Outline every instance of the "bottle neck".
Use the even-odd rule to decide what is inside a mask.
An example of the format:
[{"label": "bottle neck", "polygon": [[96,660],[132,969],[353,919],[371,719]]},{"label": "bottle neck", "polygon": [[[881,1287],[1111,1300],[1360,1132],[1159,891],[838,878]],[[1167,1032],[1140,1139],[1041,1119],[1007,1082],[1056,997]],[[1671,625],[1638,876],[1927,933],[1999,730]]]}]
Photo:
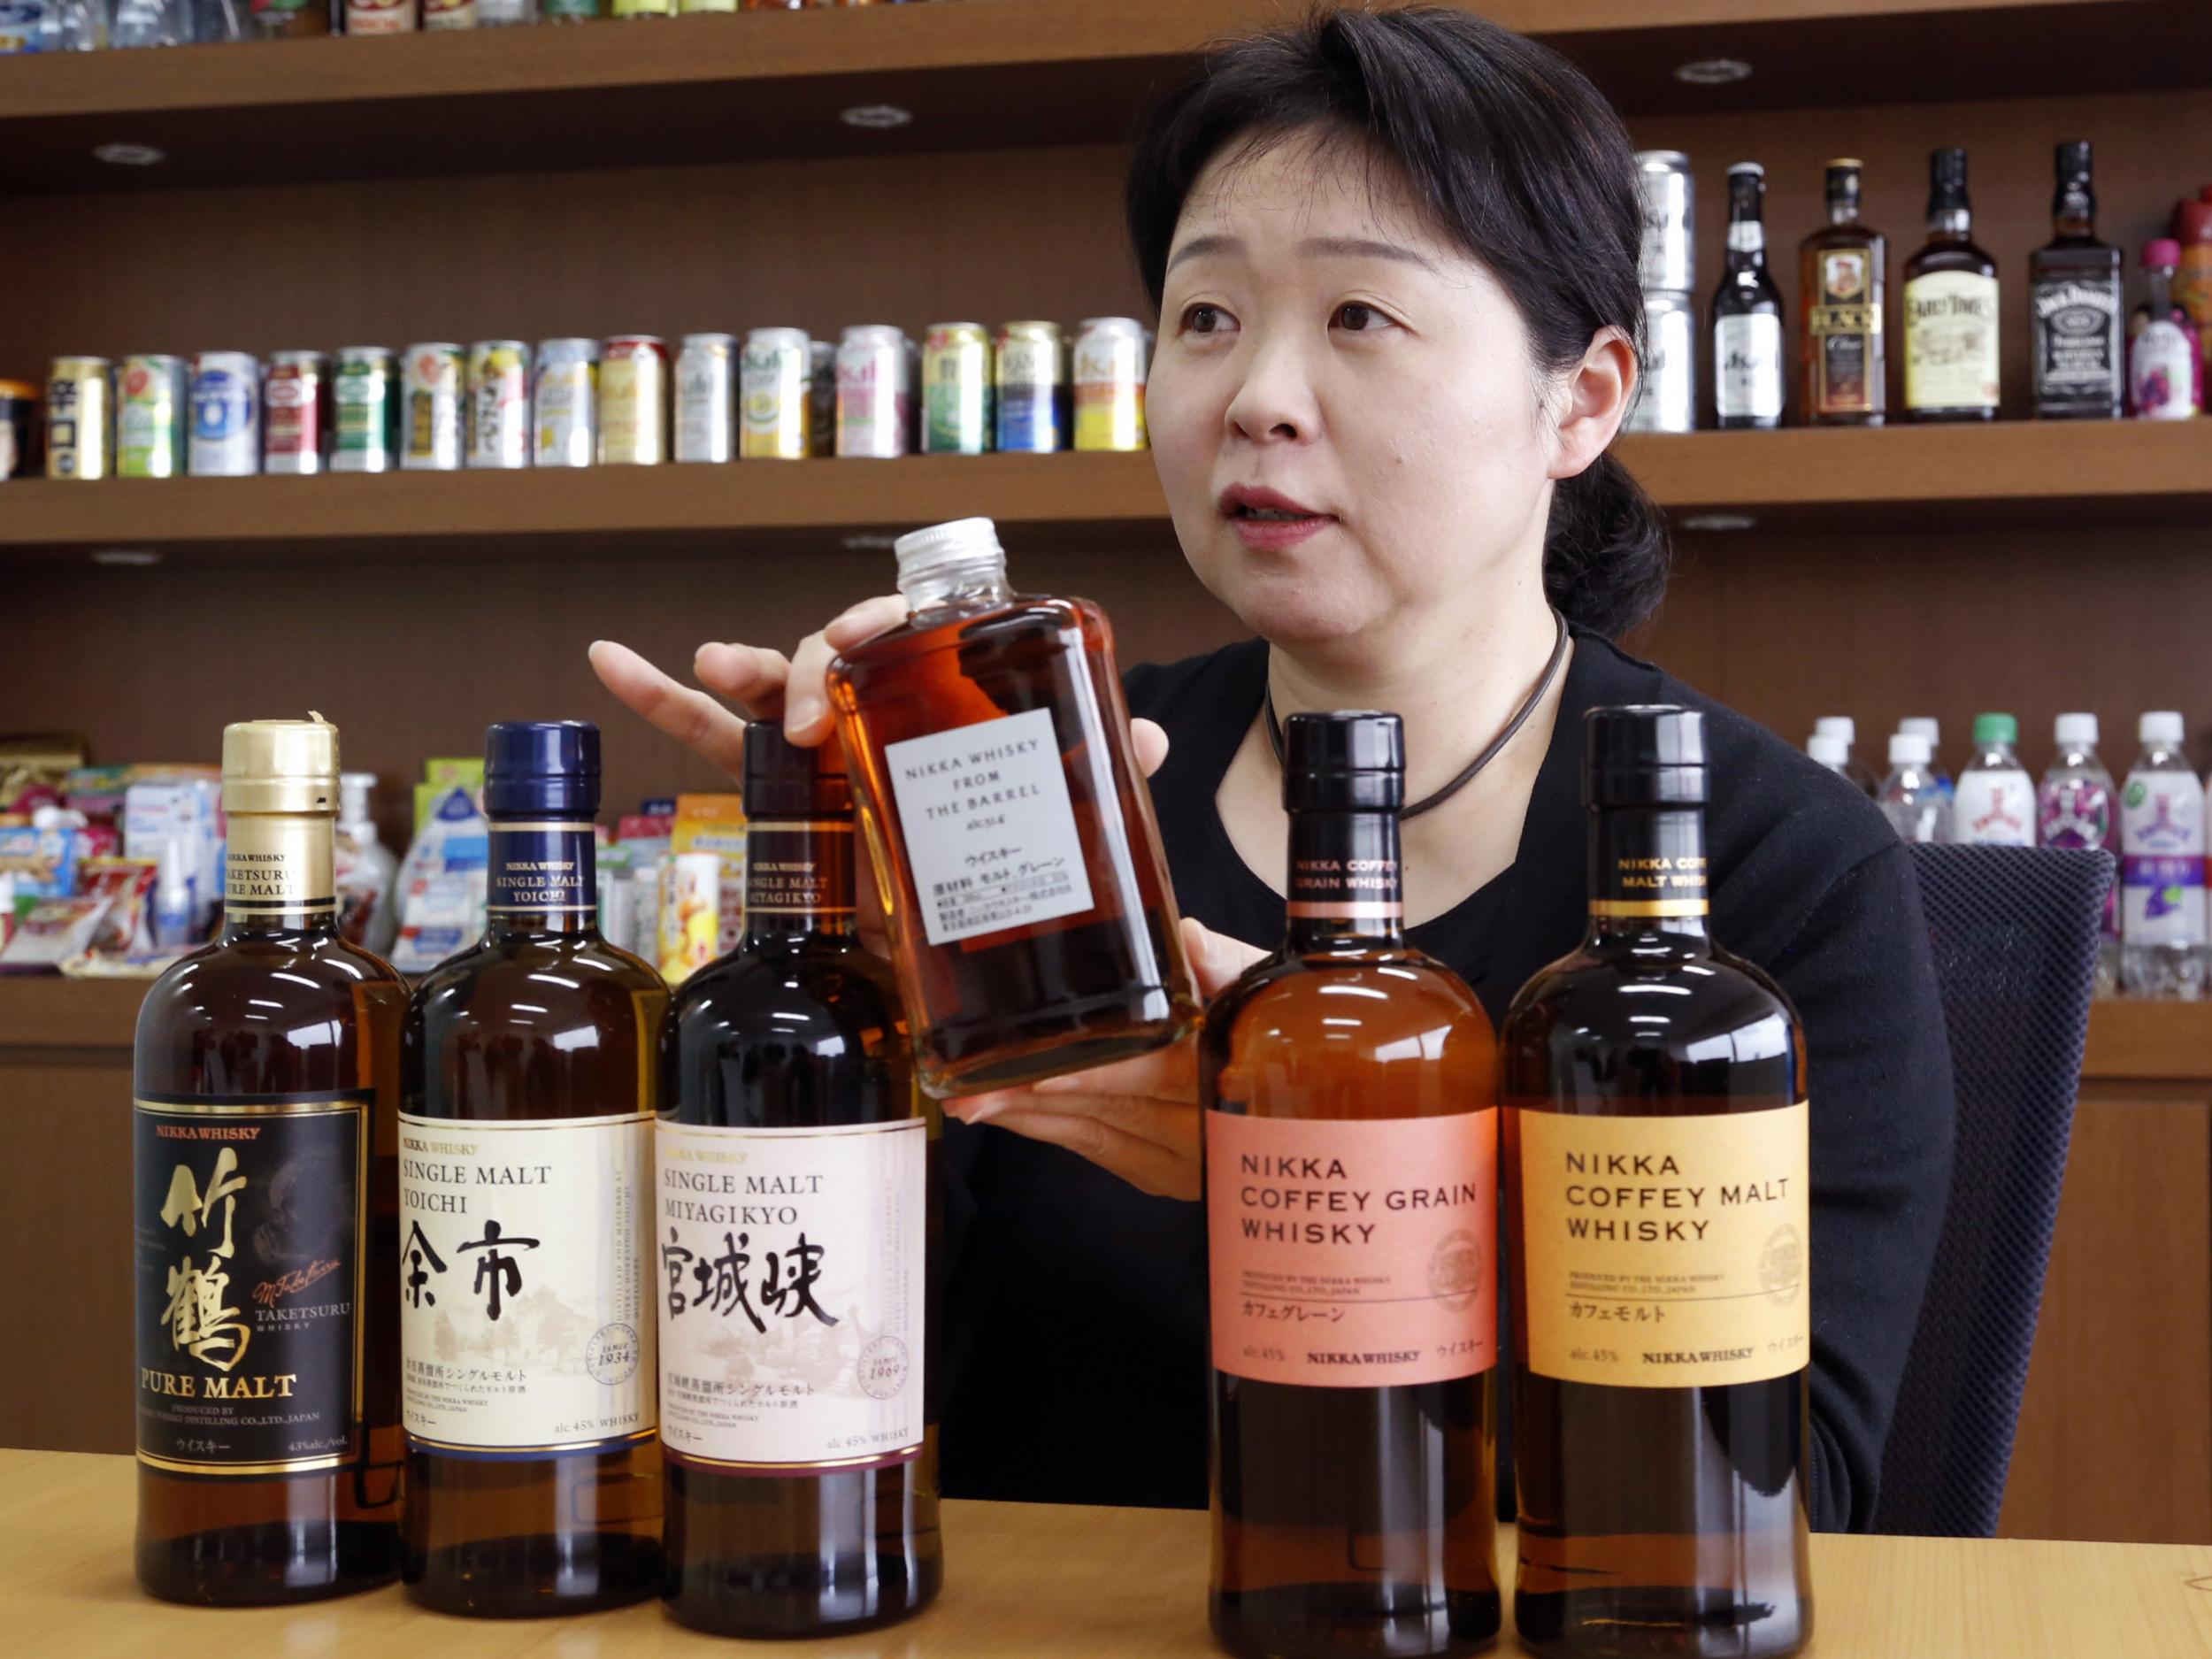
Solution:
[{"label": "bottle neck", "polygon": [[1655,935],[1704,941],[1708,905],[1703,810],[1701,807],[1610,805],[1591,809],[1589,879],[1590,940]]},{"label": "bottle neck", "polygon": [[1293,953],[1313,953],[1334,948],[1398,946],[1403,943],[1402,872],[1398,817],[1394,811],[1323,811],[1299,810],[1291,814],[1288,849],[1286,948]]},{"label": "bottle neck", "polygon": [[1861,210],[1861,194],[1855,180],[1849,187],[1832,187],[1827,196],[1827,212],[1830,225],[1838,226],[1856,222]]},{"label": "bottle neck", "polygon": [[487,875],[487,925],[489,934],[595,933],[598,931],[595,838],[592,819],[543,816],[492,818],[489,824]]},{"label": "bottle neck", "polygon": [[2172,288],[2176,272],[2174,267],[2153,266],[2146,268],[2146,304],[2153,320],[2160,319],[2173,311]]},{"label": "bottle neck", "polygon": [[333,818],[326,814],[232,813],[228,815],[224,870],[224,938],[256,933],[326,932],[334,936],[337,927]]},{"label": "bottle neck", "polygon": [[2085,177],[2060,180],[2053,207],[2054,230],[2056,237],[2085,240],[2094,239],[2095,202],[2090,181]]},{"label": "bottle neck", "polygon": [[1971,213],[1970,205],[1961,197],[1940,195],[1932,199],[1928,215],[1928,231],[1932,239],[1963,242],[1970,237],[1971,229]]},{"label": "bottle neck", "polygon": [[1732,201],[1730,219],[1725,234],[1726,263],[1731,271],[1755,270],[1764,262],[1765,237],[1760,205],[1755,196],[1747,201],[1740,196]]},{"label": "bottle neck", "polygon": [[799,818],[755,818],[748,826],[743,942],[748,947],[810,935],[850,936],[856,932],[855,822],[848,812]]},{"label": "bottle neck", "polygon": [[914,615],[950,610],[976,611],[996,608],[1012,598],[1002,550],[957,557],[910,572],[901,572],[899,588]]}]

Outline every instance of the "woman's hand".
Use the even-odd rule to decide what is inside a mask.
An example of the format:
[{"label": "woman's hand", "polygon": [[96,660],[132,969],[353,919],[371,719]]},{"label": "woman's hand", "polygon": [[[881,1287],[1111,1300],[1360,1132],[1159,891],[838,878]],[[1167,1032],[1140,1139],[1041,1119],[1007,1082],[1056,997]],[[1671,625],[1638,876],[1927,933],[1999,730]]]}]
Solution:
[{"label": "woman's hand", "polygon": [[[1194,1201],[1201,1197],[1201,1115],[1197,1096],[1195,1037],[1156,1052],[1022,1087],[946,1102],[945,1112],[970,1124],[989,1124],[1076,1152],[1148,1194]],[[1217,996],[1267,952],[1207,929],[1192,918],[1182,921],[1183,941],[1202,999]]]}]

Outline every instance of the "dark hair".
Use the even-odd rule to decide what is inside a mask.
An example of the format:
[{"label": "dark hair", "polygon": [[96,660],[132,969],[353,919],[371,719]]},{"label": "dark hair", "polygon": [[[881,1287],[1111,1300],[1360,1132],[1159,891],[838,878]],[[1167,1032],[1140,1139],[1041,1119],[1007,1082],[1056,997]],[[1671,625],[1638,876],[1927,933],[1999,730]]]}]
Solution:
[{"label": "dark hair", "polygon": [[[1153,111],[1137,143],[1126,184],[1125,214],[1142,278],[1156,311],[1174,230],[1190,189],[1209,162],[1234,142],[1268,143],[1316,127],[1340,132],[1400,172],[1425,211],[1497,277],[1515,301],[1540,366],[1554,374],[1581,359],[1600,327],[1620,327],[1641,354],[1644,311],[1638,278],[1642,217],[1633,151],[1620,118],[1586,77],[1552,50],[1466,12],[1417,7],[1379,12],[1325,10],[1302,25],[1222,46]],[[1609,451],[1555,490],[1543,559],[1547,595],[1572,622],[1613,638],[1650,616],[1663,592],[1670,563],[1668,535],[1659,510]]]}]

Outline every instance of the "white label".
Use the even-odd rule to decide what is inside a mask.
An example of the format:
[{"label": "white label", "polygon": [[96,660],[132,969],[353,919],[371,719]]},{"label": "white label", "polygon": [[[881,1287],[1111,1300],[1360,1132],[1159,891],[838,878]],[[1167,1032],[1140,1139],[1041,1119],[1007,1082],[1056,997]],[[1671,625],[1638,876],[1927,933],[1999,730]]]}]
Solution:
[{"label": "white label", "polygon": [[1050,710],[1041,709],[887,745],[885,751],[902,832],[929,943],[939,945],[1088,911],[1094,902]]},{"label": "white label", "polygon": [[1906,353],[1905,396],[1908,408],[1934,410],[1996,407],[2000,393],[1998,283],[1995,279],[1966,272],[1942,272],[1918,277],[1905,288]]},{"label": "white label", "polygon": [[655,1427],[655,1337],[646,1230],[653,1118],[644,1113],[575,1119],[483,1122],[400,1115],[401,1316],[403,1424],[410,1436],[432,1447],[493,1454],[583,1449],[636,1437]]},{"label": "white label", "polygon": [[735,1129],[661,1122],[657,1129],[662,1441],[671,1455],[710,1465],[775,1470],[901,1461],[918,1455],[923,1438],[926,1124],[914,1118],[893,1123],[799,1129]]},{"label": "white label", "polygon": [[1716,411],[1721,418],[1779,419],[1783,406],[1782,328],[1778,315],[1750,314],[1719,318],[1716,330]]},{"label": "white label", "polygon": [[2199,413],[2196,403],[2197,351],[2186,331],[2169,319],[2147,321],[2131,345],[2129,365],[2131,409],[2139,418],[2156,419],[2187,419]]},{"label": "white label", "polygon": [[1954,804],[1955,839],[1961,843],[2030,847],[2035,845],[2036,802],[2033,786],[2024,771],[1969,770],[1957,778]]},{"label": "white label", "polygon": [[2127,944],[2201,945],[2206,939],[2204,792],[2192,772],[2177,770],[2135,772],[2124,785],[2120,826],[2123,936]]}]

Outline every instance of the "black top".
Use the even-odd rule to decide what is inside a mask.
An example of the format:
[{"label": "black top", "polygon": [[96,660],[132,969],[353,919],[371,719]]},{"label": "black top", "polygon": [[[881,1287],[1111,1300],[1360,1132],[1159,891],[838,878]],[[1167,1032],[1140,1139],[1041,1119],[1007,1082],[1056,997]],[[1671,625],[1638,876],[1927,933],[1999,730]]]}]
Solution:
[{"label": "black top", "polygon": [[[1586,925],[1586,820],[1578,795],[1583,711],[1607,703],[1677,703],[1704,710],[1713,798],[1708,812],[1714,938],[1779,982],[1804,1019],[1811,1102],[1813,1342],[1809,1488],[1816,1528],[1863,1530],[1871,1521],[1885,1435],[1911,1340],[1947,1194],[1954,1112],[1949,1056],[1926,931],[1907,851],[1863,794],[1768,731],[1595,636],[1580,630],[1513,866],[1447,912],[1409,931],[1409,941],[1468,979],[1496,1023],[1535,971],[1575,948]],[[1199,1507],[1207,1501],[1206,1239],[1199,1204],[1146,1195],[1076,1155],[990,1127],[947,1123],[949,1267],[944,1486],[953,1496]],[[1264,696],[1266,645],[1254,640],[1169,667],[1139,667],[1125,677],[1130,712],[1164,725],[1172,749],[1151,787],[1180,908],[1217,932],[1272,949],[1284,933],[1284,902],[1237,854],[1214,806],[1217,787]]]}]

